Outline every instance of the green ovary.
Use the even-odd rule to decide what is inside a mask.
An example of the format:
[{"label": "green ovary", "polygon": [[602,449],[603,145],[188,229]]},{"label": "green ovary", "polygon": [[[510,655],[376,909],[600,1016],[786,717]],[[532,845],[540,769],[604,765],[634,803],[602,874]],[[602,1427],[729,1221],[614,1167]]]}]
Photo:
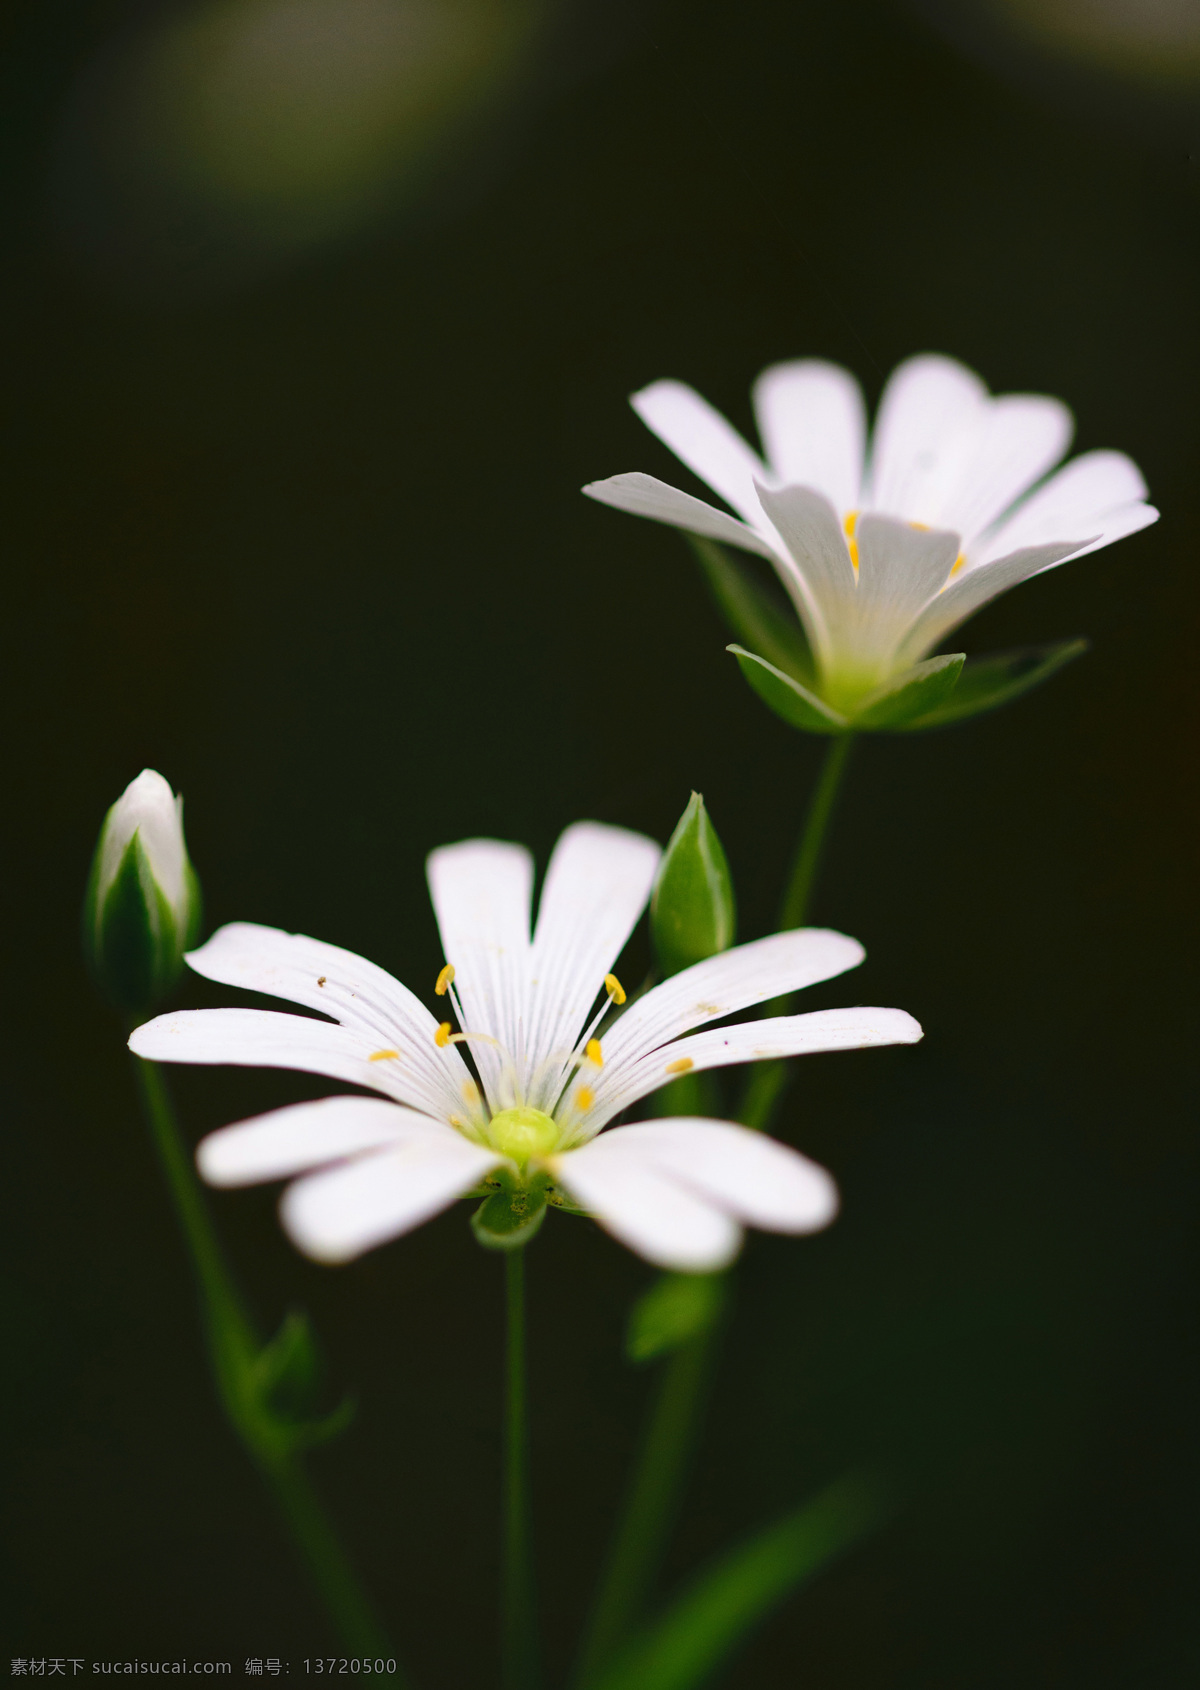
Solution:
[{"label": "green ovary", "polygon": [[530,1107],[522,1106],[500,1111],[492,1117],[487,1130],[490,1141],[496,1150],[523,1167],[531,1158],[547,1156],[558,1146],[560,1135],[558,1127],[552,1118],[544,1112]]}]

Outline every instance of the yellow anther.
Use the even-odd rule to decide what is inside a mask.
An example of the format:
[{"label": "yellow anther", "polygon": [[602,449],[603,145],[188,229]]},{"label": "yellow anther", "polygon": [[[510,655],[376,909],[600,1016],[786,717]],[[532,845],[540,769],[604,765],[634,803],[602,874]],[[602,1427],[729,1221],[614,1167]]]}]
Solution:
[{"label": "yellow anther", "polygon": [[611,1000],[619,1006],[626,1002],[626,994],[617,977],[610,973],[605,976],[604,983],[605,988]]},{"label": "yellow anther", "polygon": [[848,549],[852,566],[856,572],[859,566],[859,551],[857,541],[852,538],[848,539]]},{"label": "yellow anther", "polygon": [[582,1111],[586,1111],[590,1109],[595,1101],[594,1094],[590,1088],[583,1086],[578,1089],[575,1098],[577,1108]]},{"label": "yellow anther", "polygon": [[598,1038],[592,1038],[586,1043],[585,1053],[588,1060],[597,1067],[601,1067],[603,1063],[603,1058],[601,1044]]},{"label": "yellow anther", "polygon": [[949,573],[950,577],[956,576],[965,566],[966,560],[965,553],[959,553]]},{"label": "yellow anther", "polygon": [[437,1029],[434,1036],[436,1045],[440,1048],[446,1048],[451,1040],[451,1023],[443,1022]]},{"label": "yellow anther", "polygon": [[913,530],[926,532],[930,531],[930,525],[919,521],[911,521],[909,525]]},{"label": "yellow anther", "polygon": [[478,1085],[471,1078],[463,1082],[461,1089],[463,1098],[469,1108],[477,1108],[481,1101],[481,1096]]},{"label": "yellow anther", "polygon": [[679,1075],[689,1071],[695,1066],[692,1058],[681,1058],[667,1065],[665,1072],[672,1075]]},{"label": "yellow anther", "polygon": [[848,539],[853,538],[855,531],[859,513],[856,511],[851,511],[845,516],[843,524],[844,531]]},{"label": "yellow anther", "polygon": [[446,995],[449,987],[455,977],[455,970],[452,964],[446,963],[439,973],[435,986],[435,993],[439,996]]},{"label": "yellow anther", "polygon": [[372,1053],[368,1059],[371,1062],[394,1059],[400,1058],[400,1053],[397,1049],[388,1048]]}]

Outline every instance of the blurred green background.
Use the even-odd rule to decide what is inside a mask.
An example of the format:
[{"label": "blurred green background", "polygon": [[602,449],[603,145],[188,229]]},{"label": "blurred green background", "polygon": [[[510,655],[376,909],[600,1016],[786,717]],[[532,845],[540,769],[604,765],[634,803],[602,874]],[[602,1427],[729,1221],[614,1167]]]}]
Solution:
[{"label": "blurred green background", "polygon": [[[6,1140],[13,1208],[7,1302],[12,1655],[291,1657],[333,1649],[262,1493],[211,1400],[183,1257],[136,1107],[118,1030],[92,998],[77,958],[77,906],[103,811],[146,763],[181,789],[212,926],[236,917],[293,927],[364,952],[422,991],[442,964],[421,867],[431,846],[477,832],[528,841],[543,862],[561,826],[587,815],[667,836],[693,787],[703,791],[739,884],[743,938],[765,932],[822,747],[768,717],[722,650],[727,637],[678,536],[583,501],[580,483],[626,469],[681,474],[625,406],[627,392],[661,375],[685,378],[748,429],[750,379],[768,361],[817,354],[854,367],[873,398],[900,357],[928,348],[960,356],[997,388],[1058,393],[1076,408],[1079,444],[1129,450],[1166,515],[1154,530],[1034,581],[969,624],[968,651],[1088,634],[1094,653],[1012,711],[934,736],[872,741],[857,754],[813,915],[865,940],[868,964],[806,1004],[897,1003],[924,1021],[923,1046],[800,1062],[778,1132],[837,1172],[845,1214],[817,1240],[750,1239],[721,1383],[666,1582],[862,1460],[901,1474],[912,1499],[896,1525],[792,1602],[744,1651],[729,1680],[749,1690],[954,1690],[1190,1686],[1200,1677],[1197,1587],[1196,682],[1198,488],[1196,110],[1187,77],[1130,79],[996,23],[872,0],[575,5],[328,0],[190,10],[65,0],[6,8],[3,73],[3,669],[7,709]],[[428,1690],[494,1683],[501,1264],[473,1245],[464,1207],[340,1272],[308,1265],[282,1239],[270,1191],[216,1196],[218,1223],[264,1325],[300,1301],[326,1343],[331,1388],[360,1394],[358,1424],[313,1464],[404,1655]],[[604,1545],[650,1381],[620,1360],[624,1314],[651,1272],[586,1223],[552,1216],[530,1255],[538,1528],[549,1664],[562,1673]],[[174,1077],[189,1134],[328,1087],[293,1075],[193,1070]],[[183,1004],[229,1000],[195,981]]]}]

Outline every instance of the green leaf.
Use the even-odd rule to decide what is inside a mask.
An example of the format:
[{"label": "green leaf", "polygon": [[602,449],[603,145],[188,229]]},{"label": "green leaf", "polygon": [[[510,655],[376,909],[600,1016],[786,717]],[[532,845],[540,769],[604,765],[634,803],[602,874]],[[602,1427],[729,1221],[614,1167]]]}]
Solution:
[{"label": "green leaf", "polygon": [[699,535],[685,535],[704,571],[718,605],[733,631],[783,672],[802,682],[812,684],[815,668],[799,618],[789,605],[755,580],[748,565],[733,558],[718,544]]},{"label": "green leaf", "polygon": [[1088,650],[1089,642],[1085,639],[1074,639],[1042,647],[1025,648],[968,660],[952,696],[928,713],[906,724],[906,731],[917,731],[951,724],[1010,702],[1045,681],[1059,669]]},{"label": "green leaf", "polygon": [[849,726],[847,719],[827,705],[812,691],[763,658],[735,644],[725,648],[736,657],[745,678],[772,711],[790,725],[804,731],[826,734],[837,734],[846,731]]},{"label": "green leaf", "polygon": [[542,1185],[533,1188],[507,1187],[496,1192],[485,1200],[470,1220],[476,1239],[484,1248],[506,1250],[523,1247],[533,1238],[544,1220],[547,1201],[546,1187]]},{"label": "green leaf", "polygon": [[851,719],[856,730],[898,730],[942,704],[954,691],[965,661],[965,654],[954,654],[928,659],[895,676],[864,699]]},{"label": "green leaf", "polygon": [[252,1399],[256,1423],[264,1427],[270,1440],[287,1449],[311,1448],[341,1433],[355,1416],[356,1404],[350,1396],[324,1416],[314,1412],[321,1376],[320,1352],[307,1314],[294,1309],[287,1314],[276,1334],[261,1348],[248,1370],[247,1388]]},{"label": "green leaf", "polygon": [[747,1633],[787,1596],[887,1518],[891,1500],[882,1485],[862,1476],[850,1476],[831,1486],[811,1502],[733,1550],[695,1580],[656,1623],[644,1629],[592,1683],[594,1690],[693,1690],[712,1679]]},{"label": "green leaf", "polygon": [[726,1299],[726,1276],[721,1274],[689,1274],[669,1273],[664,1275],[633,1305],[626,1334],[626,1356],[634,1362],[644,1362],[674,1350],[711,1327],[719,1317]]},{"label": "green leaf", "polygon": [[694,792],[664,852],[652,892],[650,914],[653,943],[661,971],[666,977],[729,948],[735,937],[736,915],[734,891],[726,853],[706,811],[701,795]]},{"label": "green leaf", "polygon": [[320,1364],[318,1350],[308,1317],[303,1311],[290,1310],[278,1330],[256,1357],[255,1370],[260,1395],[275,1416],[290,1420],[300,1419],[311,1411],[317,1390]]}]

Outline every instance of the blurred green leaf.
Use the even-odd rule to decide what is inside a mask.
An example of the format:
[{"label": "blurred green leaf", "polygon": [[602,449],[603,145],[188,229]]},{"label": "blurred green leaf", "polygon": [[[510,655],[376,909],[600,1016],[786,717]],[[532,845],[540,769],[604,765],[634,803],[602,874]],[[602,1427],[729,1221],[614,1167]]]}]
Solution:
[{"label": "blurred green leaf", "polygon": [[899,730],[943,704],[954,691],[965,662],[965,653],[935,657],[922,662],[892,678],[865,698],[851,718],[856,730]]},{"label": "blurred green leaf", "polygon": [[294,1309],[287,1314],[276,1333],[249,1362],[243,1376],[255,1421],[269,1439],[291,1449],[307,1448],[329,1440],[348,1426],[356,1411],[355,1401],[347,1396],[335,1409],[324,1415],[314,1413],[321,1375],[320,1351],[307,1314]]},{"label": "blurred green leaf", "polygon": [[790,725],[804,731],[826,734],[837,734],[846,731],[849,726],[847,719],[827,705],[812,691],[763,658],[735,644],[725,648],[735,656],[745,678],[772,711]]},{"label": "blurred green leaf", "polygon": [[1045,681],[1059,669],[1088,650],[1089,642],[1085,639],[1074,639],[1043,647],[1025,648],[968,660],[952,696],[925,714],[905,724],[906,731],[917,731],[951,724],[1010,702]]},{"label": "blurred green leaf", "polygon": [[631,1310],[626,1334],[626,1355],[632,1361],[643,1362],[674,1350],[711,1327],[720,1315],[727,1295],[726,1275],[720,1274],[683,1274],[667,1273],[638,1299]]},{"label": "blurred green leaf", "polygon": [[789,605],[754,579],[750,566],[730,556],[720,545],[706,538],[690,534],[686,537],[699,561],[719,607],[733,631],[787,675],[811,686],[816,672],[799,617]]},{"label": "blurred green leaf", "polygon": [[668,976],[729,948],[734,939],[736,920],[735,897],[727,857],[700,795],[694,792],[666,847],[652,891],[650,915],[653,942],[661,972]]},{"label": "blurred green leaf", "polygon": [[806,1505],[732,1551],[694,1581],[657,1622],[644,1629],[593,1682],[594,1690],[696,1690],[718,1672],[731,1652],[766,1615],[801,1584],[887,1519],[890,1499],[882,1484],[857,1474],[835,1483]]}]

